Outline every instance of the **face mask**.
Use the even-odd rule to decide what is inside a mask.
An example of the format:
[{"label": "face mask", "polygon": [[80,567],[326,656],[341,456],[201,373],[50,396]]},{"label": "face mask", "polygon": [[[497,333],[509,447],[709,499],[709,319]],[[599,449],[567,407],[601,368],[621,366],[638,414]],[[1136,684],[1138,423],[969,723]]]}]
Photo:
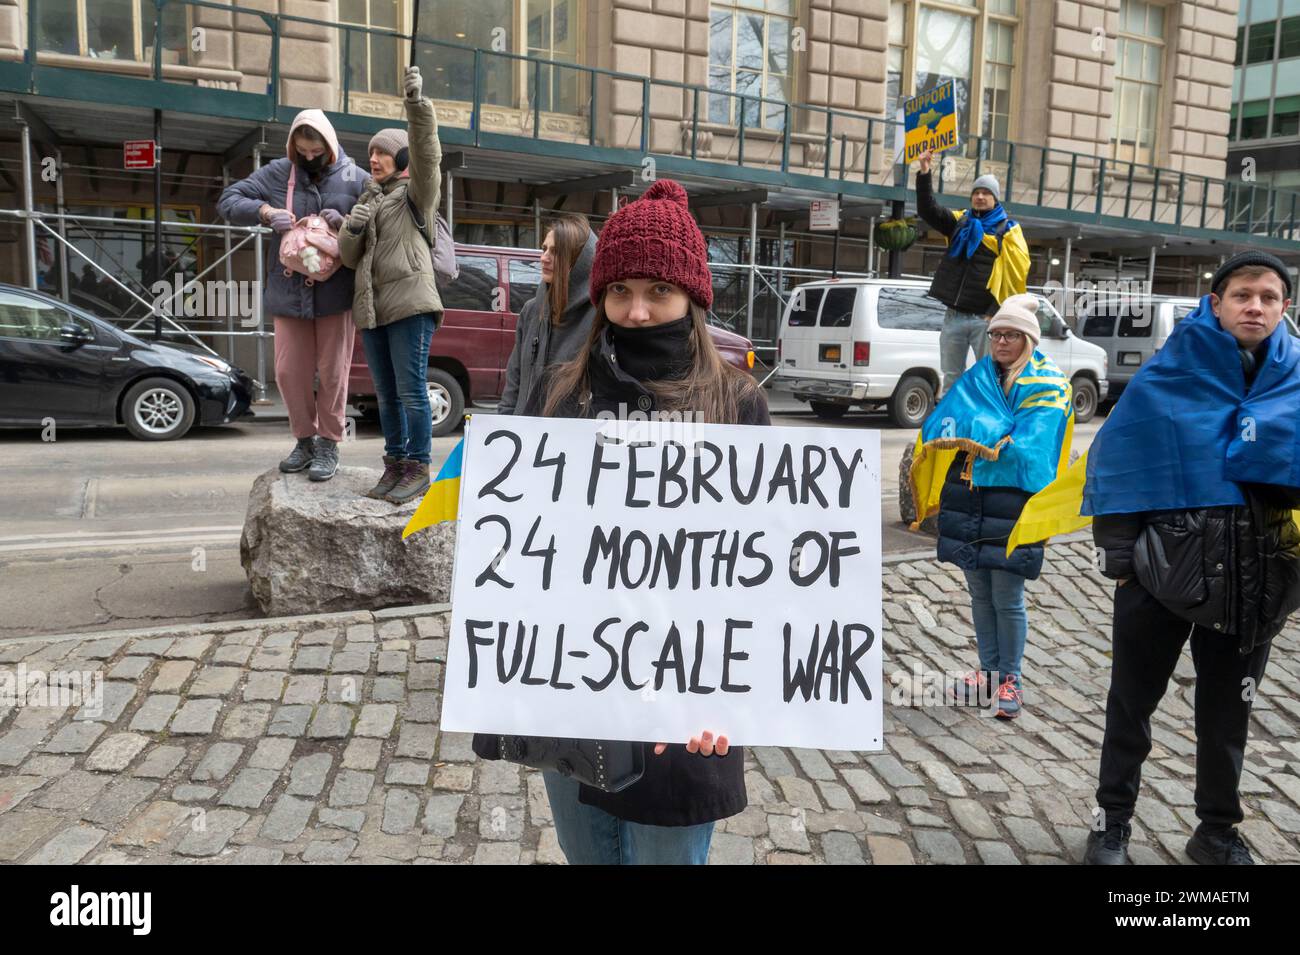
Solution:
[{"label": "face mask", "polygon": [[323,153],[309,160],[299,156],[299,163],[306,171],[312,174],[318,173],[326,166],[327,154]]}]

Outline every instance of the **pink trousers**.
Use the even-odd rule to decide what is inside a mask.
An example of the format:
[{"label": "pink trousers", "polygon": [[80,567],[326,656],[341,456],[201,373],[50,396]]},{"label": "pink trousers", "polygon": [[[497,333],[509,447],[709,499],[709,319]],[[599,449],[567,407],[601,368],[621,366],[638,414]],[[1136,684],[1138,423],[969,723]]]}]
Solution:
[{"label": "pink trousers", "polygon": [[[339,442],[344,436],[348,382],[355,332],[350,310],[339,314],[306,319],[274,315],[274,346],[276,383],[286,406],[293,435],[299,439],[318,435]],[[318,376],[319,388],[313,386]]]}]

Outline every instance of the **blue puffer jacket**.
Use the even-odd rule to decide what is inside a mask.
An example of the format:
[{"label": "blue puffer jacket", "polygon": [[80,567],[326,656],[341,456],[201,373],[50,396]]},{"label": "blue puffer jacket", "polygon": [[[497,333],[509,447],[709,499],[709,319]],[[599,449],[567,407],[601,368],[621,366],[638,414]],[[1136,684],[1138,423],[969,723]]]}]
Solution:
[{"label": "blue puffer jacket", "polygon": [[[298,218],[332,208],[347,216],[370,178],[369,173],[354,164],[339,144],[333,127],[320,110],[304,110],[294,119],[286,145],[287,156],[295,155],[292,143],[295,130],[306,125],[320,133],[329,150],[330,162],[315,182],[302,166],[298,167],[295,180],[293,215]],[[267,320],[276,315],[310,319],[345,312],[353,308],[355,273],[351,268],[340,267],[328,281],[308,285],[305,276],[297,273],[286,274],[278,259],[280,236],[272,234],[267,241],[264,309]],[[275,208],[284,208],[292,159],[287,157],[274,160],[224,190],[217,205],[217,213],[234,225],[258,225],[260,207],[265,203]]]},{"label": "blue puffer jacket", "polygon": [[989,569],[1003,570],[1032,580],[1039,576],[1044,558],[1043,543],[1019,546],[1007,557],[1005,552],[1007,540],[1031,494],[1016,487],[971,487],[960,477],[967,455],[963,452],[958,454],[946,475],[940,498],[937,556],[939,560],[957,565],[964,570]]}]

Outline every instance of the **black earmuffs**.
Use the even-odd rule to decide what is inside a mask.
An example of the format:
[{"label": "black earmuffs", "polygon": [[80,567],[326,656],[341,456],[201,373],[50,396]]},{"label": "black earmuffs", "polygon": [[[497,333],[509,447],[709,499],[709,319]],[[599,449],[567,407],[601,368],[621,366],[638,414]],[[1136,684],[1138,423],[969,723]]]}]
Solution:
[{"label": "black earmuffs", "polygon": [[401,147],[394,157],[395,169],[399,172],[404,171],[408,168],[409,162],[409,147]]}]

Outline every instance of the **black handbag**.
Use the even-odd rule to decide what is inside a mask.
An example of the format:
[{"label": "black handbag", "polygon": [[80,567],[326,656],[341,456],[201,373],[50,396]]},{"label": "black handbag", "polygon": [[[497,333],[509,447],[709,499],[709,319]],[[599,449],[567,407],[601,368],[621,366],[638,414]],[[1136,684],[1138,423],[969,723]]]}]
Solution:
[{"label": "black handbag", "polygon": [[636,782],[643,776],[645,765],[644,743],[635,742],[503,735],[496,738],[499,758],[538,769],[553,771],[586,785],[610,793],[620,792]]}]

